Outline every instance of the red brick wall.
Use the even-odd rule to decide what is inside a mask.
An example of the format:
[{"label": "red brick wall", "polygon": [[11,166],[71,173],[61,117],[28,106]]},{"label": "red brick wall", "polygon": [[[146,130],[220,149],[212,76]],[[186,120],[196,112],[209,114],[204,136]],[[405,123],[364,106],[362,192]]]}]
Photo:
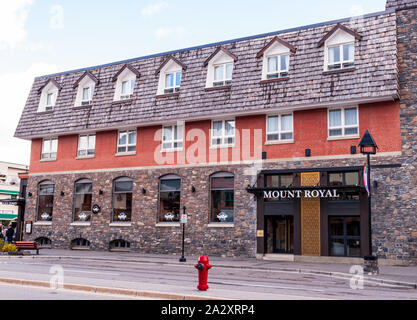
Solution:
[{"label": "red brick wall", "polygon": [[[269,159],[303,157],[306,148],[312,149],[312,156],[346,155],[350,153],[350,146],[358,145],[359,139],[327,141],[327,108],[294,112],[294,144],[265,145],[265,135],[266,120],[265,115],[242,117],[236,117],[236,129],[242,134],[242,129],[250,129],[251,140],[250,145],[251,154],[245,154],[237,148],[214,150],[209,148],[210,143],[209,130],[211,126],[211,121],[203,121],[186,123],[185,130],[185,137],[195,129],[203,130],[205,137],[205,155],[200,155],[200,163],[215,159],[220,160],[224,157],[230,160],[247,160],[251,157],[261,158],[261,151],[266,151]],[[190,152],[195,141],[185,141],[185,151],[177,153],[161,153],[157,149],[160,144],[154,137],[160,126],[138,128],[137,141],[137,155],[116,157],[117,141],[117,131],[98,132],[96,136],[96,144],[95,157],[91,159],[76,160],[78,135],[63,136],[59,137],[58,150],[58,160],[53,162],[40,162],[42,139],[32,140],[30,173],[66,171],[148,166],[160,165],[154,160],[154,154],[173,158],[172,164],[185,163],[183,159],[190,159],[186,152]],[[388,152],[401,151],[400,115],[398,102],[384,102],[378,103],[359,105],[359,121],[361,137],[369,128],[379,147],[379,152]],[[254,153],[254,129],[262,129],[262,145],[257,147],[259,152]],[[237,139],[236,144],[240,144]]]}]

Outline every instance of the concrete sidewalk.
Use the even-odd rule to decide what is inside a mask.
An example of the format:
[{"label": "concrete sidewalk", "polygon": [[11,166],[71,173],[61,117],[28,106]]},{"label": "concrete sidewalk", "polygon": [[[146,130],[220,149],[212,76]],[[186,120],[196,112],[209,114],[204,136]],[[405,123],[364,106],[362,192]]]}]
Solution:
[{"label": "concrete sidewalk", "polygon": [[[332,276],[339,277],[349,277],[353,275],[350,272],[352,265],[348,264],[314,263],[287,262],[269,261],[253,259],[211,257],[210,262],[215,269],[217,267],[239,269],[246,269],[264,271],[284,271],[300,273]],[[42,249],[39,256],[0,256],[0,259],[9,258],[14,259],[18,258],[29,259],[70,259],[106,261],[125,261],[131,263],[151,263],[175,265],[180,265],[179,256],[173,255],[155,255],[126,252],[111,252],[89,251],[46,249]],[[378,283],[397,285],[417,289],[417,266],[381,266],[379,276],[365,276],[366,280]],[[198,256],[187,256],[187,263],[182,263],[189,266],[197,263]]]}]

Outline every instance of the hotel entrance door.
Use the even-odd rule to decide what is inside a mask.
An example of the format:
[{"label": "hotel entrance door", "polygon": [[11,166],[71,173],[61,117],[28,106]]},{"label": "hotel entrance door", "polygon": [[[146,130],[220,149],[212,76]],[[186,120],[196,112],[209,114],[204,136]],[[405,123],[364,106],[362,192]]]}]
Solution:
[{"label": "hotel entrance door", "polygon": [[273,236],[273,247],[274,253],[279,253],[292,254],[294,251],[293,243],[294,235],[294,220],[292,216],[279,216],[274,219]]}]

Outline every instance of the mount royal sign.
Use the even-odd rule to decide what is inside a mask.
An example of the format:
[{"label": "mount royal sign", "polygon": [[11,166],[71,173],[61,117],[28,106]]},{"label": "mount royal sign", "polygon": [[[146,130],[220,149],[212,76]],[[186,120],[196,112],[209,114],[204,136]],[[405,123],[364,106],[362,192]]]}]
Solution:
[{"label": "mount royal sign", "polygon": [[316,190],[288,190],[264,191],[264,199],[270,199],[285,198],[296,199],[304,197],[305,198],[335,198],[339,197],[336,190],[322,190],[318,189]]}]

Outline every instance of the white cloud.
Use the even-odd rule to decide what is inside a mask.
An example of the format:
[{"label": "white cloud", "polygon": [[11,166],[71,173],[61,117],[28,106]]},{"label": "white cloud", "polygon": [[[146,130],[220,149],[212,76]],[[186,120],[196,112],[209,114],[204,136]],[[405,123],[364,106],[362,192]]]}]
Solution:
[{"label": "white cloud", "polygon": [[7,161],[25,164],[29,164],[30,150],[30,143],[13,137],[16,128],[22,111],[24,107],[34,79],[37,76],[45,74],[54,73],[58,71],[58,67],[56,65],[44,63],[37,63],[32,65],[26,70],[22,72],[8,73],[0,74],[0,102],[1,100],[0,109],[0,161]]},{"label": "white cloud", "polygon": [[181,36],[185,33],[185,29],[182,27],[159,27],[155,32],[155,36],[159,39],[169,36]]},{"label": "white cloud", "polygon": [[158,2],[160,3],[153,4],[146,7],[142,9],[141,14],[147,16],[151,16],[155,14],[168,7],[168,3],[166,2]]},{"label": "white cloud", "polygon": [[33,2],[33,0],[14,0],[10,1],[4,0],[0,0],[0,49],[13,49],[19,44],[25,40],[27,36],[27,31],[25,25],[28,15],[30,6]]}]

